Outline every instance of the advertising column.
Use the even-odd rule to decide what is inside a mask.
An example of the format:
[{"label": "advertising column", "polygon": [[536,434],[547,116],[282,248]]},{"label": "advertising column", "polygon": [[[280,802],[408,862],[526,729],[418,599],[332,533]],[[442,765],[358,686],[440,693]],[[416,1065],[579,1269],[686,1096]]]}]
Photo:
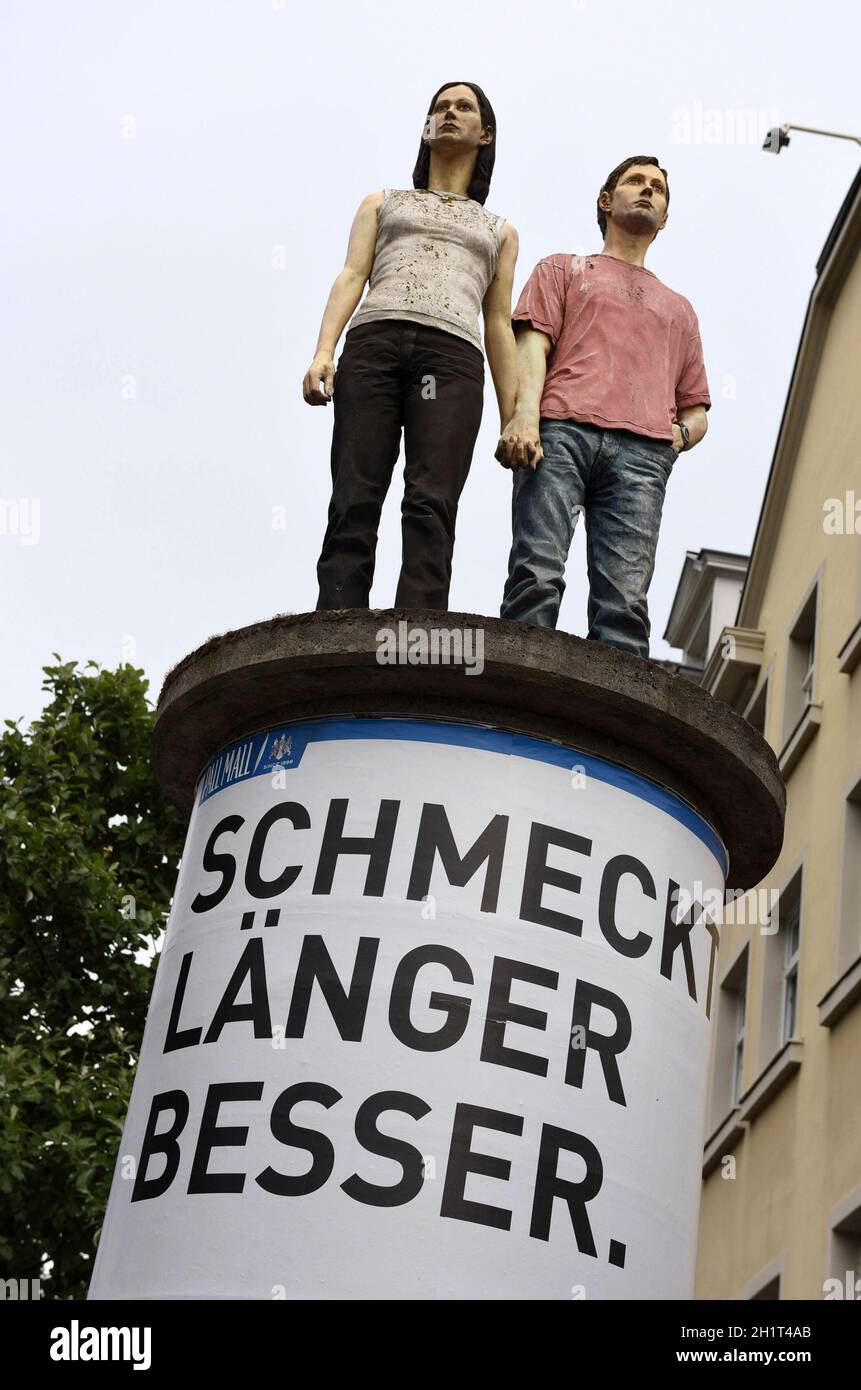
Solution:
[{"label": "advertising column", "polygon": [[90,1298],[338,1298],[666,1299],[692,1296],[710,1022],[716,990],[717,925],[706,904],[723,895],[729,856],[716,826],[660,781],[577,747],[477,722],[358,714],[281,722],[218,748],[201,770],[90,1293]]}]

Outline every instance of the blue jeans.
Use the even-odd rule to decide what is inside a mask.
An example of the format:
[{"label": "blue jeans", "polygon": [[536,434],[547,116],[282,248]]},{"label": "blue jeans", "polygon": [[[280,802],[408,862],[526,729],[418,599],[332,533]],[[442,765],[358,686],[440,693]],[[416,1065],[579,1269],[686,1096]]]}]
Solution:
[{"label": "blue jeans", "polygon": [[541,418],[540,433],[544,456],[535,469],[518,469],[513,476],[512,521],[513,539],[500,616],[555,629],[565,585],[564,571],[578,516],[584,512],[587,539],[588,599],[588,636],[648,658],[650,629],[646,594],[652,579],[665,490],[677,455],[672,444],[621,430],[603,429],[594,425]]}]

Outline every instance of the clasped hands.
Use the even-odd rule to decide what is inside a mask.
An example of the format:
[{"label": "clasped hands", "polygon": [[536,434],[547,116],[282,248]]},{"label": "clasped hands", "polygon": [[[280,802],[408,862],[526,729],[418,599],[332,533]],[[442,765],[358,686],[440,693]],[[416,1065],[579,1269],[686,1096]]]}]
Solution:
[{"label": "clasped hands", "polygon": [[[540,460],[544,457],[541,443],[539,421],[529,421],[524,417],[515,414],[501,433],[495,453],[495,457],[503,467],[516,471],[521,468],[529,468],[534,471]],[[683,436],[677,424],[673,422],[672,429],[673,436],[672,445],[677,453],[681,452],[683,445]]]},{"label": "clasped hands", "polygon": [[534,470],[544,455],[540,439],[539,421],[527,419],[515,413],[502,431],[495,453],[495,457],[503,467],[516,471],[521,468],[530,468]]}]

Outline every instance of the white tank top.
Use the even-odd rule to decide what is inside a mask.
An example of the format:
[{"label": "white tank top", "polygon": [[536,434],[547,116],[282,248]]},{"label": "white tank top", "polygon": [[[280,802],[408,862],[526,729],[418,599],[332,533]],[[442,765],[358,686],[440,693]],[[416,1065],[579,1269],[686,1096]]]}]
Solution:
[{"label": "white tank top", "polygon": [[452,333],[482,350],[479,316],[484,296],[496,272],[502,228],[506,219],[489,212],[477,201],[458,195],[427,190],[385,190],[378,216],[378,234],[367,294],[350,321],[349,327],[382,319],[410,319]]}]

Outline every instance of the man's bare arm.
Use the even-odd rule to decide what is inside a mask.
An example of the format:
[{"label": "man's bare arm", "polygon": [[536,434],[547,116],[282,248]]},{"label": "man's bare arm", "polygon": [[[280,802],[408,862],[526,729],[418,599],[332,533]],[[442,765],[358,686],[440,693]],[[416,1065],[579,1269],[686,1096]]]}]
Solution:
[{"label": "man's bare arm", "polygon": [[[677,419],[686,423],[690,434],[688,451],[701,441],[708,429],[706,410],[703,405],[696,405],[680,409],[677,413]],[[683,443],[683,437],[678,425],[673,424],[673,444],[677,451],[681,451]]]},{"label": "man's bare arm", "polygon": [[383,192],[379,191],[365,196],[359,207],[352,224],[344,267],[332,285],[323,316],[313,360],[303,381],[303,397],[310,405],[326,405],[331,397],[334,375],[334,352],[344,328],[358,304],[372,269],[378,230],[378,212],[383,200]]},{"label": "man's bare arm", "polygon": [[551,339],[544,333],[526,325],[517,329],[517,356],[518,382],[517,397],[513,414],[501,435],[494,457],[505,467],[516,469],[522,467],[535,468],[544,455],[540,441],[540,404],[545,382],[548,356],[552,347]]}]

